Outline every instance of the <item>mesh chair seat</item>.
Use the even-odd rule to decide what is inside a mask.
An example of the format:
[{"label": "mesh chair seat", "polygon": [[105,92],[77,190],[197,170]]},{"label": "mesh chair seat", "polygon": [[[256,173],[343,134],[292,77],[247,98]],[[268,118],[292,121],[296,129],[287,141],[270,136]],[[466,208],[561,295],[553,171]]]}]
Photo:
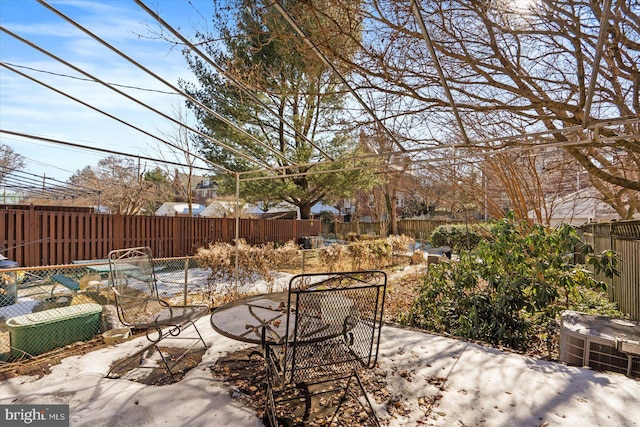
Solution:
[{"label": "mesh chair seat", "polygon": [[123,296],[117,289],[112,290],[116,296],[117,306],[119,310],[121,322],[127,326],[133,327],[137,329],[145,329],[153,327],[178,326],[195,320],[208,314],[209,310],[207,306],[198,305],[186,306],[173,306],[163,300],[150,298]]}]

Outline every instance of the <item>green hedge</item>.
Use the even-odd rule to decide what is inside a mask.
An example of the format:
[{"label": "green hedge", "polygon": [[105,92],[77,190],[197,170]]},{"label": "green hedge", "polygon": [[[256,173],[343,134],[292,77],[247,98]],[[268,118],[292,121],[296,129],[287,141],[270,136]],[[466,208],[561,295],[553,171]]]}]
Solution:
[{"label": "green hedge", "polygon": [[[435,247],[446,246],[451,247],[453,251],[458,252],[462,249],[474,249],[483,238],[480,226],[473,224],[471,225],[457,224],[455,225],[443,225],[436,228],[431,235],[430,240],[431,245]],[[468,247],[467,247],[467,234],[468,236]]]}]

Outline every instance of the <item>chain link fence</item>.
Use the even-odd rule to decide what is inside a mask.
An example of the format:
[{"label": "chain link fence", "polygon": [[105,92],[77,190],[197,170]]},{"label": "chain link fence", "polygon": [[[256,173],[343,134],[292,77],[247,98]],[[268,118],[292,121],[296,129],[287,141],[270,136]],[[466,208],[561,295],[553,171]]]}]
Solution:
[{"label": "chain link fence", "polygon": [[[124,326],[119,322],[113,294],[110,290],[110,268],[107,260],[76,261],[67,265],[0,268],[0,365],[19,364],[44,353],[64,351],[66,347],[79,341],[89,341],[86,346],[96,346],[102,343],[100,333],[108,345],[108,337]],[[273,284],[257,285],[265,279],[256,275],[247,286],[240,286],[234,277],[212,280],[211,269],[199,266],[196,257],[160,258],[153,260],[158,296],[173,305],[194,305],[203,304],[213,308],[232,300],[243,294],[272,291]],[[278,267],[278,280],[286,283],[290,275],[306,272],[328,271],[320,253],[319,244],[311,241],[310,248],[300,249]]]},{"label": "chain link fence", "polygon": [[[0,270],[0,363],[19,363],[32,357],[82,341],[89,340],[106,331],[119,327],[113,296],[110,291],[108,260],[91,261],[79,261],[74,264],[42,267],[15,267]],[[175,304],[209,304],[212,298],[208,281],[209,273],[207,269],[200,268],[193,257],[157,259],[153,260],[159,297]]]}]

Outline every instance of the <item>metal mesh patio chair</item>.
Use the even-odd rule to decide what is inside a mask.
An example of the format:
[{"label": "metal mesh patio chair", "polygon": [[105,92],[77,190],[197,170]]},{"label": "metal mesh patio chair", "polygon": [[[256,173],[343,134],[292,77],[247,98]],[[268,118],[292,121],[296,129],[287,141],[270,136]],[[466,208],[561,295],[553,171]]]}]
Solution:
[{"label": "metal mesh patio chair", "polygon": [[[206,350],[207,346],[194,322],[209,312],[208,305],[180,305],[158,298],[157,285],[150,248],[146,247],[139,247],[112,251],[108,255],[110,270],[110,279],[120,322],[134,330],[145,331],[149,344],[131,356],[113,366],[106,377],[116,377],[119,368],[149,354],[150,350],[156,350],[160,356],[164,366],[173,379],[175,379],[173,369],[188,353],[201,342]],[[171,358],[161,350],[160,345],[165,338],[191,340],[195,341],[177,357]],[[198,337],[180,336],[183,331],[192,326]]]},{"label": "metal mesh patio chair", "polygon": [[332,419],[328,425],[341,418],[343,403],[349,399],[360,404],[366,414],[366,420],[358,419],[360,425],[379,425],[378,421],[358,372],[363,369],[372,369],[377,361],[386,285],[386,274],[381,271],[362,271],[318,274],[305,274],[294,276],[289,283],[285,336],[281,337],[270,333],[270,328],[264,327],[262,341],[266,366],[267,388],[267,417],[272,426],[278,426],[279,413],[292,413],[292,403],[297,421],[308,422],[312,406],[312,400],[322,394],[341,395],[333,413],[322,415]]}]

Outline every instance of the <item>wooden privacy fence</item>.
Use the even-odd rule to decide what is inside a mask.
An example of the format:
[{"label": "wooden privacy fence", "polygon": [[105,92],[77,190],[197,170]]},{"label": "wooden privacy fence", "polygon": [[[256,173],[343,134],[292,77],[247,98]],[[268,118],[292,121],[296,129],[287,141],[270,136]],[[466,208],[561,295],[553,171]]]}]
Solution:
[{"label": "wooden privacy fence", "polygon": [[[0,253],[24,266],[68,264],[75,260],[106,258],[109,251],[127,247],[150,246],[155,257],[181,257],[195,254],[197,248],[216,242],[234,242],[236,225],[234,218],[204,218],[113,215],[78,212],[49,211],[31,208],[25,209],[0,209]],[[322,232],[320,220],[285,220],[239,219],[239,236],[251,244],[274,242],[298,241],[300,237],[317,236]]]},{"label": "wooden privacy fence", "polygon": [[620,260],[618,264],[619,275],[610,280],[602,274],[596,275],[597,279],[609,284],[608,290],[609,298],[618,304],[619,309],[630,316],[633,320],[640,321],[640,221],[625,221],[621,222],[598,224],[589,224],[581,227],[584,242],[593,246],[596,254],[611,248],[619,254]]},{"label": "wooden privacy fence", "polygon": [[[398,229],[398,233],[410,236],[420,240],[429,240],[432,233],[438,226],[448,224],[457,223],[457,221],[431,220],[417,220],[405,219],[397,221]],[[350,233],[382,235],[380,231],[382,227],[389,227],[389,222],[354,222],[345,223],[336,223],[335,233],[338,235],[344,236]]]}]

